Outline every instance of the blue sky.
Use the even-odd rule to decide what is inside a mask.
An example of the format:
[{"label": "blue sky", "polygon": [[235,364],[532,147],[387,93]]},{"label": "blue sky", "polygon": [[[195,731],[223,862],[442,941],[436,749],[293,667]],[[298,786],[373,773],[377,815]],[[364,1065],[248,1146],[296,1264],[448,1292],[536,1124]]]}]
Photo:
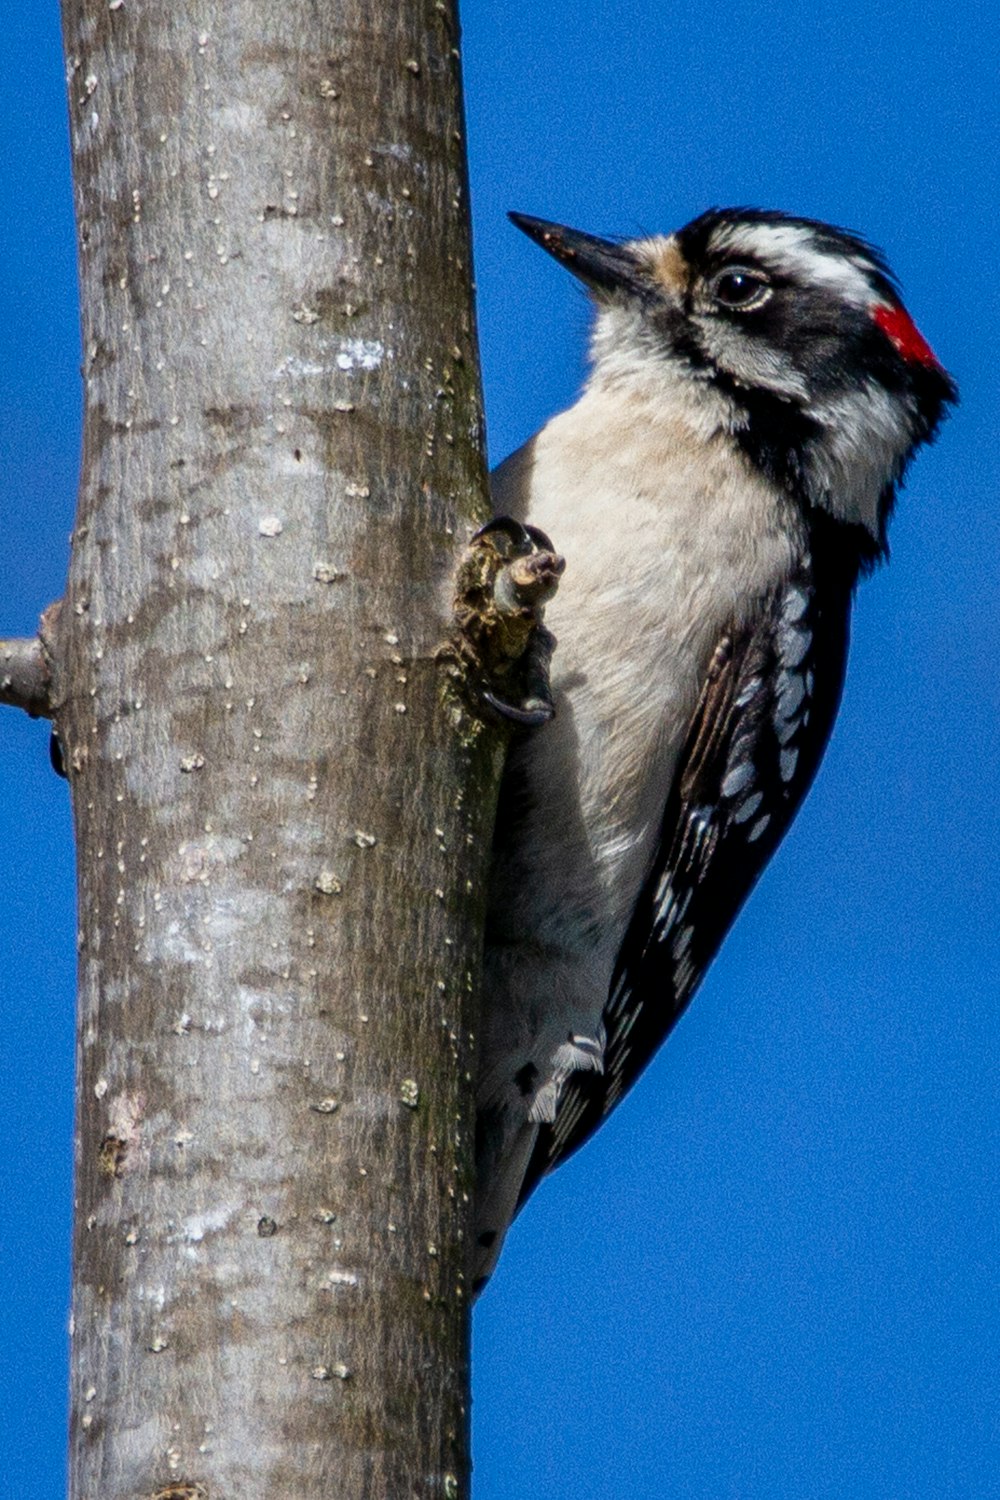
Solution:
[{"label": "blue sky", "polygon": [[[996,174],[998,38],[973,7],[934,12],[908,4],[590,1],[512,6],[466,0],[463,23],[480,316],[491,455],[496,462],[575,395],[588,315],[580,289],[504,219],[510,207],[604,234],[672,229],[710,204],[749,203],[823,217],[856,228],[886,248],[920,327],[962,385],[963,405],[914,472],[893,526],[893,563],[860,593],[845,705],[817,787],[689,1013],[634,1094],[597,1139],[540,1190],[517,1224],[474,1321],[476,1500],[545,1495],[548,1500],[730,1500],[961,1500],[999,1492],[997,1163],[1000,1120],[998,718],[1000,635]],[[0,711],[0,1284],[0,1441],[5,1481],[20,1500],[50,1500],[62,1490],[72,1097],[73,896],[67,793],[48,769],[45,726]],[[0,526],[0,633],[26,633],[63,586],[79,443],[79,328],[56,0],[26,0],[6,14],[0,48],[6,95],[0,168]]]}]

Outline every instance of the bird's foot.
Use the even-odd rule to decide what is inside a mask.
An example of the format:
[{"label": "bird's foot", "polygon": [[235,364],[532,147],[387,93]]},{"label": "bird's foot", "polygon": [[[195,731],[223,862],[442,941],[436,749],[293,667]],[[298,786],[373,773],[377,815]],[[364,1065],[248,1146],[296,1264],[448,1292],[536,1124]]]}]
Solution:
[{"label": "bird's foot", "polygon": [[458,653],[469,669],[468,679],[479,704],[511,723],[534,728],[548,721],[555,713],[549,686],[549,667],[554,641],[542,622],[545,603],[553,596],[566,563],[543,531],[508,517],[497,517],[474,533],[459,569],[455,608]]}]

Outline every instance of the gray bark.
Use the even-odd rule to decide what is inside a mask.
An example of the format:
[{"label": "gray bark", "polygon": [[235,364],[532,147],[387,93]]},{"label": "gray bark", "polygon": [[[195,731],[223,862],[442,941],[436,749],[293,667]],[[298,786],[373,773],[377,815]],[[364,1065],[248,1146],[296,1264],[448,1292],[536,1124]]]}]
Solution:
[{"label": "gray bark", "polygon": [[80,1021],[70,1489],[75,1500],[227,1500],[450,1496],[467,1493],[467,1306],[465,1271],[476,979],[494,789],[503,745],[452,697],[436,650],[449,631],[450,579],[470,522],[486,514],[456,31],[451,0],[316,5],[309,0],[63,0],[80,249],[85,390],[85,452],[68,590],[52,653],[51,704],[71,781],[79,856]]},{"label": "gray bark", "polygon": [[51,713],[50,692],[51,685],[48,665],[40,637],[0,640],[0,703],[20,707],[33,717],[46,717]]}]

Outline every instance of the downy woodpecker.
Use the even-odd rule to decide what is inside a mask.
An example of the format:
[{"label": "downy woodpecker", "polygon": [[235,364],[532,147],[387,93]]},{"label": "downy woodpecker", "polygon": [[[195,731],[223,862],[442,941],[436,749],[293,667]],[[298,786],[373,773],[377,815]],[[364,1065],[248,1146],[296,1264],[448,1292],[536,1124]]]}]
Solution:
[{"label": "downy woodpecker", "polygon": [[882,558],[897,488],[916,449],[932,439],[957,390],[904,308],[885,259],[861,238],[819,222],[754,209],[709,210],[677,233],[619,244],[518,214],[513,222],[583,282],[596,302],[591,371],[580,398],[501,465],[492,478],[495,511],[549,532],[566,560],[566,576],[545,617],[557,641],[552,678],[555,720],[514,744],[501,790],[488,921],[477,1121],[476,1286],[491,1272],[511,1220],[542,1176],[586,1140],[629,1089],[685,1008],[815,777],[840,701],[854,585]]}]

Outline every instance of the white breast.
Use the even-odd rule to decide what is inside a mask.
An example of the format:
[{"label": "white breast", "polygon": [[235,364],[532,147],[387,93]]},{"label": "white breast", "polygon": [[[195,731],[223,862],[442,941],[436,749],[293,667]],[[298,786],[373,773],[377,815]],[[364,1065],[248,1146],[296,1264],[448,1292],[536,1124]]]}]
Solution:
[{"label": "white breast", "polygon": [[709,660],[726,625],[743,619],[792,566],[794,547],[782,498],[739,456],[725,426],[726,410],[703,386],[595,378],[574,407],[557,417],[494,473],[495,509],[543,527],[566,558],[566,572],[545,619],[558,640],[552,669],[557,718],[527,740],[519,756],[531,792],[527,814],[500,877],[507,886],[509,933],[564,952],[586,952],[598,1017],[605,1000],[611,967],[655,847],[664,806]]}]

